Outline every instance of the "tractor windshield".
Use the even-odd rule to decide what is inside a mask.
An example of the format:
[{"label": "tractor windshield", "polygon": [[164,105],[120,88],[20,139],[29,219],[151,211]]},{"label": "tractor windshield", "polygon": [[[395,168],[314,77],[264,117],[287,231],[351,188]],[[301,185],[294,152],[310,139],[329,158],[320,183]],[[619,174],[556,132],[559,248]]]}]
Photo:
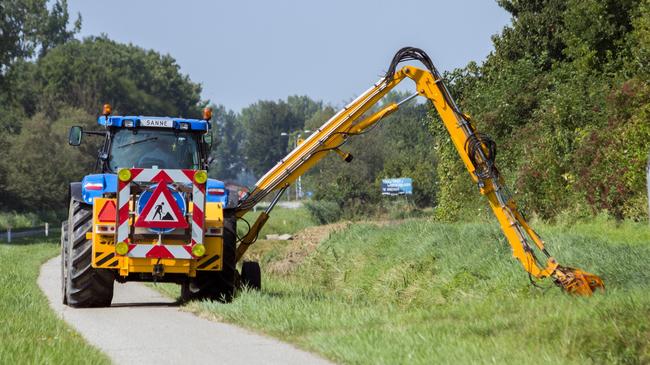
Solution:
[{"label": "tractor windshield", "polygon": [[138,129],[134,130],[120,129],[113,136],[110,151],[109,166],[112,171],[117,171],[118,168],[126,168],[137,167],[141,168],[194,169],[200,169],[200,159],[199,148],[196,136],[192,133],[168,130],[152,129]]}]

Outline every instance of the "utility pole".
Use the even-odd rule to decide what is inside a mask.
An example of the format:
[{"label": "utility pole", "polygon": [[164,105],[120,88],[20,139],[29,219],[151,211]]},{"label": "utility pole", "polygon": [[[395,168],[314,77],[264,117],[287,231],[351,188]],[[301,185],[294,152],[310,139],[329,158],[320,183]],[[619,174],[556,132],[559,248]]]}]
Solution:
[{"label": "utility pole", "polygon": [[[288,152],[298,147],[298,145],[302,143],[303,139],[303,134],[309,134],[313,131],[309,130],[296,130],[291,132],[283,132],[279,135],[288,137]],[[298,176],[297,182],[295,190],[295,194],[296,200],[302,199],[303,195],[302,189],[301,176]],[[290,200],[291,193],[288,190],[287,195],[288,200]]]}]

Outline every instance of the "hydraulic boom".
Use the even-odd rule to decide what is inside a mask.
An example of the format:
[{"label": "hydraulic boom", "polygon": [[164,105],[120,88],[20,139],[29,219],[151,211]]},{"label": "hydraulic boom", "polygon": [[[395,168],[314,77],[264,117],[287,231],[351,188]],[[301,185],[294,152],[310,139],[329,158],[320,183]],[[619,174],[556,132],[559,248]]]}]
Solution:
[{"label": "hydraulic boom", "polygon": [[[431,102],[441,118],[459,155],[481,194],[485,195],[512,249],[513,255],[531,276],[538,279],[552,278],[556,284],[568,292],[581,295],[591,295],[597,288],[604,289],[604,284],[598,276],[573,268],[562,266],[548,253],[540,236],[532,229],[519,211],[514,200],[507,192],[504,182],[495,165],[495,144],[487,135],[477,132],[469,117],[461,112],[453,100],[440,75],[425,52],[417,48],[405,47],[396,53],[385,76],[369,89],[336,114],[280,161],[257,182],[255,188],[237,205],[236,214],[240,218],[270,193],[277,192],[274,201],[258,218],[237,249],[236,259],[239,260],[258,235],[277,199],[289,185],[330,152],[335,152],[348,162],[353,158],[350,154],[340,149],[349,137],[363,133],[383,118],[399,109],[400,105],[415,96],[423,96]],[[415,81],[416,93],[400,103],[392,103],[362,120],[363,115],[397,85],[407,78]],[[396,70],[399,63],[410,60],[420,61],[426,69],[409,66]],[[545,262],[539,259],[533,250],[532,244],[545,256]]]}]

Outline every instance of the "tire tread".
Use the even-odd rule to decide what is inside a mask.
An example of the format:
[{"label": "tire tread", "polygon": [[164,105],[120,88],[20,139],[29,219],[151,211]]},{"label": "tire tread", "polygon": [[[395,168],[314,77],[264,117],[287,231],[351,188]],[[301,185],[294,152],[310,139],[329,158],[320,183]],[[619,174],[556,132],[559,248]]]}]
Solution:
[{"label": "tire tread", "polygon": [[67,304],[73,307],[101,307],[110,306],[113,295],[114,275],[111,270],[93,268],[91,263],[92,247],[92,241],[86,238],[86,233],[91,231],[92,225],[92,207],[76,201],[71,201],[70,214],[68,224],[68,246],[67,281]]}]

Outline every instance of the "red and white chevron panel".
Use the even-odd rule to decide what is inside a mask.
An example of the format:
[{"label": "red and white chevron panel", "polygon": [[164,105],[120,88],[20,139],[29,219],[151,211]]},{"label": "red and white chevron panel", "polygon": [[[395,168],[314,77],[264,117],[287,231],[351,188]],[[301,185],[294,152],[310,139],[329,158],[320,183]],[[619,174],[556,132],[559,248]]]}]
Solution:
[{"label": "red and white chevron panel", "polygon": [[129,251],[127,255],[128,257],[139,258],[164,258],[187,259],[191,259],[192,257],[191,251],[192,247],[191,245],[162,245],[140,244],[129,244]]},{"label": "red and white chevron panel", "polygon": [[[192,258],[191,250],[194,245],[203,243],[205,220],[205,199],[206,183],[200,184],[193,180],[196,170],[180,169],[153,169],[131,168],[131,181],[123,182],[118,179],[118,185],[117,204],[118,208],[117,221],[117,242],[126,242],[129,246],[128,256],[140,258],[169,258],[188,259]],[[129,236],[129,202],[131,193],[130,188],[130,182],[177,183],[193,184],[192,200],[193,206],[191,228],[191,242],[187,245],[167,245],[131,244]]]},{"label": "red and white chevron panel", "polygon": [[117,204],[118,208],[117,221],[117,242],[124,242],[129,243],[129,215],[130,187],[130,182],[124,182],[118,179],[118,185]]}]

